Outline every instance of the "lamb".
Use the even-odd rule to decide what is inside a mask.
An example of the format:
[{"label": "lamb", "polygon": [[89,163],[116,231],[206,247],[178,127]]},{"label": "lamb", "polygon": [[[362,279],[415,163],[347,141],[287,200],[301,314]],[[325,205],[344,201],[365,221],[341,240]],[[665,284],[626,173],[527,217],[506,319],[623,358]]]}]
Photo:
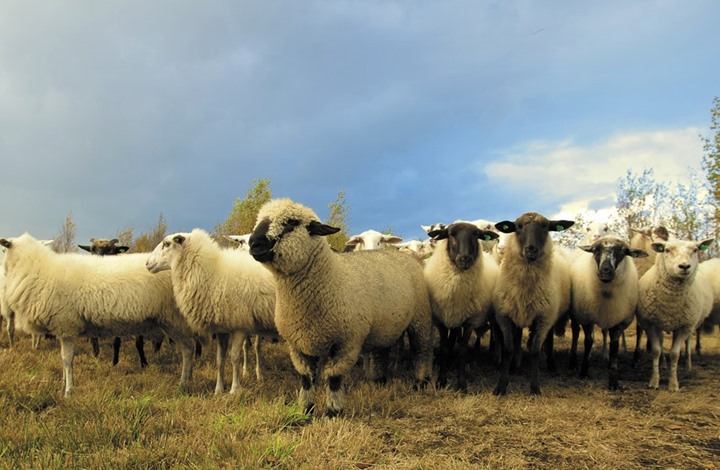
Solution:
[{"label": "lamb", "polygon": [[527,212],[514,221],[505,221],[495,224],[498,230],[509,235],[494,294],[494,305],[497,323],[503,335],[504,355],[500,378],[493,394],[498,395],[506,394],[513,354],[519,354],[523,328],[529,327],[531,331],[529,342],[531,365],[530,392],[536,395],[541,394],[539,379],[539,369],[540,351],[544,342],[548,359],[548,367],[553,369],[552,354],[553,337],[550,333],[559,317],[569,310],[570,302],[570,282],[569,268],[565,257],[555,253],[549,232],[566,230],[575,223],[567,220],[550,220],[535,212]]},{"label": "lamb", "polygon": [[402,242],[403,239],[394,235],[384,234],[374,230],[368,230],[351,237],[346,241],[346,247],[351,251],[372,250],[384,248],[384,246]]},{"label": "lamb", "polygon": [[382,359],[382,382],[387,371],[387,351],[407,331],[416,360],[415,375],[418,382],[427,384],[432,368],[432,330],[430,301],[421,266],[410,256],[397,250],[375,250],[336,254],[322,237],[338,232],[338,228],[323,224],[312,210],[289,199],[273,199],[261,207],[250,242],[251,255],[273,274],[277,282],[275,319],[278,331],[288,344],[293,364],[301,376],[300,404],[309,413],[314,409],[315,370],[327,381],[326,415],[332,417],[342,413],[344,405],[343,380],[363,352],[374,352],[374,358]]},{"label": "lamb", "polygon": [[465,365],[470,337],[473,331],[486,325],[492,312],[492,297],[499,269],[493,258],[480,248],[480,241],[490,241],[498,237],[495,232],[482,230],[473,224],[460,222],[451,224],[444,229],[432,231],[428,234],[437,241],[436,252],[427,262],[424,268],[424,273],[430,294],[433,319],[440,331],[441,347],[442,354],[438,382],[442,387],[447,383],[446,375],[458,336],[462,334],[459,345],[458,388],[466,391]]},{"label": "lamb", "polygon": [[[90,238],[91,245],[78,245],[78,247],[94,255],[105,256],[112,256],[124,253],[129,250],[129,246],[117,245],[119,239],[102,239]],[[136,337],[135,345],[139,356],[141,368],[147,367],[148,364],[144,349],[144,338],[141,334]],[[121,343],[121,338],[115,337],[113,341],[113,353],[112,366],[118,365],[119,360],[119,354]],[[90,338],[94,356],[98,358],[100,350],[98,338]],[[156,343],[157,348],[159,349],[158,343]]]},{"label": "lamb", "polygon": [[[154,274],[170,270],[173,290],[178,307],[193,331],[201,336],[216,335],[218,342],[216,360],[217,368],[216,395],[225,390],[223,370],[229,341],[233,378],[230,393],[235,393],[240,387],[240,347],[247,358],[247,335],[277,335],[274,320],[275,298],[275,282],[271,274],[251,257],[247,252],[240,250],[222,250],[206,231],[195,229],[189,233],[177,233],[166,236],[150,255],[146,262],[147,269]],[[261,381],[261,337],[257,336],[255,343],[256,363],[256,378]],[[247,371],[246,359],[243,365],[243,376]]]},{"label": "lamb", "polygon": [[630,248],[629,243],[614,235],[606,235],[596,239],[592,244],[580,246],[581,251],[570,265],[572,285],[572,301],[570,313],[572,325],[571,368],[575,366],[577,345],[580,327],[582,326],[585,339],[583,360],[580,372],[580,377],[588,377],[589,357],[592,348],[594,325],[598,325],[602,330],[610,332],[609,375],[609,390],[619,390],[617,358],[621,333],[634,321],[638,300],[638,279],[635,265],[631,260],[648,256],[644,250]]},{"label": "lamb", "polygon": [[657,254],[655,263],[639,281],[639,290],[638,321],[647,333],[652,348],[653,358],[652,374],[648,386],[653,389],[659,388],[659,360],[662,352],[663,332],[673,332],[673,340],[669,355],[670,363],[668,390],[679,391],[677,368],[681,346],[685,343],[687,356],[686,361],[687,369],[691,370],[691,358],[689,342],[692,333],[709,314],[713,304],[713,295],[709,279],[705,278],[705,273],[698,272],[699,252],[708,249],[714,239],[708,239],[701,241],[674,240],[662,243],[654,243],[650,246]]},{"label": "lamb", "polygon": [[713,293],[713,305],[709,316],[704,319],[701,324],[696,330],[696,344],[695,351],[698,355],[702,355],[701,340],[701,336],[703,331],[707,332],[712,331],[715,325],[720,325],[720,259],[714,258],[701,263],[698,268],[704,278],[709,280]]},{"label": "lamb", "polygon": [[51,333],[59,339],[63,366],[65,397],[72,396],[74,389],[73,362],[76,338],[84,337],[122,336],[161,332],[172,338],[181,350],[183,361],[180,385],[184,386],[192,375],[192,331],[174,303],[170,275],[151,275],[144,266],[147,255],[136,254],[114,257],[87,256],[76,253],[56,254],[26,232],[18,238],[0,239],[0,245],[6,248],[5,268],[6,272],[6,303],[15,312],[19,328],[33,334]]}]

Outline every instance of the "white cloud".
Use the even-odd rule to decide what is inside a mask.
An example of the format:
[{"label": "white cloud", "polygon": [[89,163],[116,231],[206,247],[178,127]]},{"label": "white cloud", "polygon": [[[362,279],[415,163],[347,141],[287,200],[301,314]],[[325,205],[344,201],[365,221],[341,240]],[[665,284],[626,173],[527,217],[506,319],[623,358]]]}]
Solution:
[{"label": "white cloud", "polygon": [[591,145],[579,145],[570,140],[554,142],[539,141],[526,143],[514,148],[501,152],[501,158],[479,168],[491,181],[508,191],[532,194],[542,203],[557,202],[563,211],[577,211],[602,205],[614,200],[618,180],[626,175],[628,169],[637,174],[648,168],[653,168],[656,181],[672,184],[689,182],[692,169],[699,169],[702,156],[702,142],[699,137],[702,129],[693,127],[679,129],[614,135]]}]

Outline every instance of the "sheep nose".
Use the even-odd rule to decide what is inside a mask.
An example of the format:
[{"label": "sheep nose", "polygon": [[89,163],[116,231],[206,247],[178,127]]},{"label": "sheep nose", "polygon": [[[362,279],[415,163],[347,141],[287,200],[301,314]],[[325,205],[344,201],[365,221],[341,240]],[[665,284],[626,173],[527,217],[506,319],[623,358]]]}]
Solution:
[{"label": "sheep nose", "polygon": [[686,273],[691,269],[691,265],[686,263],[685,263],[678,265],[678,267],[681,271]]}]

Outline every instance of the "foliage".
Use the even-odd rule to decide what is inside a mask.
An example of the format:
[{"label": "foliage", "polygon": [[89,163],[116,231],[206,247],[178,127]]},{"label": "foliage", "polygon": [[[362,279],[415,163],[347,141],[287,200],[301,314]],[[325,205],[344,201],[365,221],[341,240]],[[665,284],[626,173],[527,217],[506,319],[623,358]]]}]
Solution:
[{"label": "foliage", "polygon": [[76,225],[72,218],[72,213],[69,213],[66,218],[64,223],[61,228],[59,233],[53,240],[53,249],[59,253],[69,253],[77,251],[77,247],[75,242],[76,234]]},{"label": "foliage", "polygon": [[230,213],[225,221],[215,226],[213,235],[222,245],[226,244],[222,235],[239,235],[251,233],[255,225],[258,212],[261,206],[271,199],[272,195],[269,179],[258,179],[253,181],[253,185],[244,198],[237,198]]},{"label": "foliage", "polygon": [[715,97],[713,101],[714,105],[711,111],[711,123],[710,128],[714,133],[713,137],[709,138],[705,137],[701,137],[704,143],[703,150],[702,168],[705,171],[710,193],[710,199],[714,207],[713,214],[716,230],[716,237],[718,234],[718,228],[720,228],[720,197],[720,97]]},{"label": "foliage", "polygon": [[617,199],[617,211],[628,234],[630,227],[636,228],[648,226],[657,223],[661,223],[662,215],[668,192],[667,185],[655,181],[653,169],[646,168],[639,176],[628,169],[625,179],[618,180]]},{"label": "foliage", "polygon": [[118,239],[118,245],[125,246],[132,246],[134,237],[134,227],[126,227],[118,230],[116,237],[114,237]]},{"label": "foliage", "polygon": [[345,190],[341,188],[335,200],[335,201],[329,204],[328,207],[330,211],[326,223],[329,225],[340,229],[340,231],[327,237],[326,237],[332,248],[341,252],[345,249],[345,244],[349,238],[347,231],[349,208],[345,200]]},{"label": "foliage", "polygon": [[166,235],[167,229],[167,224],[163,215],[160,214],[157,224],[146,233],[144,233],[137,237],[134,244],[133,244],[128,252],[137,253],[151,252],[163,239]]}]

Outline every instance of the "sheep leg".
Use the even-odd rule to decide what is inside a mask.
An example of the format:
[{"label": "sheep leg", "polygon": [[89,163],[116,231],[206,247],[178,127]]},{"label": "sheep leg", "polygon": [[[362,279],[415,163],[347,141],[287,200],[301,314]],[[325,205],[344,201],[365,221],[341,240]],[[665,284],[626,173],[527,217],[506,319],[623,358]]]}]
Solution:
[{"label": "sheep leg", "polygon": [[295,368],[301,377],[301,388],[299,394],[299,404],[307,414],[311,414],[314,410],[315,390],[315,382],[314,378],[318,363],[318,358],[305,355],[290,345],[289,350],[291,359]]},{"label": "sheep leg", "polygon": [[539,380],[539,371],[541,350],[547,338],[548,334],[552,335],[552,325],[546,325],[544,319],[540,318],[535,321],[536,323],[531,336],[530,353],[530,393],[533,395],[541,395],[541,390]]},{"label": "sheep leg", "polygon": [[331,346],[327,360],[323,369],[323,377],[327,381],[326,396],[326,410],[325,415],[332,418],[342,413],[344,407],[345,401],[344,391],[342,387],[343,378],[352,368],[357,361],[361,351],[361,344],[338,344]]},{"label": "sheep leg", "polygon": [[439,387],[445,387],[447,384],[447,374],[457,336],[457,329],[448,329],[445,325],[439,324],[438,327],[440,334],[440,347],[439,370],[437,382]]},{"label": "sheep leg", "polygon": [[97,358],[99,356],[100,352],[99,342],[99,338],[95,337],[94,337],[90,339],[91,344],[93,356]]},{"label": "sheep leg", "polygon": [[230,335],[226,333],[217,333],[216,336],[217,340],[216,361],[217,376],[216,381],[215,394],[221,394],[224,390],[224,370],[226,357]]},{"label": "sheep leg", "polygon": [[[641,343],[643,333],[643,329],[637,321],[636,326],[636,343],[635,350],[633,356],[632,362],[632,366],[634,369],[637,365],[642,354]],[[648,342],[650,345],[650,338],[648,334]]]},{"label": "sheep leg", "polygon": [[466,368],[467,362],[467,357],[469,353],[469,339],[474,329],[467,325],[463,330],[458,352],[459,358],[457,385],[458,389],[464,392],[468,391],[467,390]]},{"label": "sheep leg", "polygon": [[14,344],[15,326],[15,316],[14,312],[8,310],[7,325],[6,329],[9,343],[9,347],[12,348]]},{"label": "sheep leg", "polygon": [[580,325],[575,318],[571,316],[571,334],[572,332],[570,354],[569,367],[571,370],[576,368],[577,363],[577,350],[579,338],[580,329]]},{"label": "sheep leg", "polygon": [[662,351],[662,331],[658,328],[653,326],[649,326],[646,331],[652,350],[652,372],[648,387],[652,389],[659,389],[659,368],[660,358]]},{"label": "sheep leg", "polygon": [[[589,359],[591,351],[593,346],[594,340],[594,324],[590,323],[591,324],[582,325],[584,336],[584,349],[583,360],[580,371],[579,376],[582,378],[587,378],[589,375]],[[607,336],[604,335],[604,342]]]},{"label": "sheep leg", "polygon": [[[377,366],[373,370],[373,378],[375,383],[380,384],[386,384],[388,379],[389,362],[389,358],[390,348],[383,348],[373,352],[373,363]],[[380,374],[378,375],[375,373],[377,368],[379,368]]]},{"label": "sheep leg", "polygon": [[232,383],[230,391],[231,394],[236,392],[240,388],[241,372],[240,359],[241,351],[246,353],[247,347],[246,345],[248,336],[242,332],[237,331],[232,334],[230,341],[230,360],[233,374]]},{"label": "sheep leg", "polygon": [[701,337],[702,325],[696,329],[696,338],[695,351],[698,356],[702,355],[701,342]]},{"label": "sheep leg", "polygon": [[601,330],[602,336],[602,348],[601,352],[602,356],[605,360],[609,360],[609,356],[608,343],[607,345],[608,339],[608,330],[604,329]]},{"label": "sheep leg", "polygon": [[692,353],[690,345],[691,333],[688,337],[685,342],[686,362],[686,370],[691,372],[692,368]]},{"label": "sheep leg", "polygon": [[256,369],[255,367],[256,377],[257,381],[262,381],[263,377],[262,376],[262,360],[261,347],[263,340],[262,336],[257,335],[255,338],[254,350],[256,359]]},{"label": "sheep leg", "polygon": [[497,324],[495,320],[493,315],[490,319],[490,327],[491,325],[490,334],[490,349],[493,353],[493,364],[496,368],[500,368],[502,364],[502,357],[503,343],[501,339],[502,337],[502,333]]},{"label": "sheep leg", "polygon": [[623,327],[621,334],[621,339],[624,352],[624,353],[628,353],[626,337],[625,333],[625,329]]},{"label": "sheep leg", "polygon": [[41,337],[41,335],[32,335],[32,348],[35,350],[39,349],[40,345]]},{"label": "sheep leg", "polygon": [[182,389],[187,386],[192,378],[193,354],[193,348],[191,340],[188,338],[177,337],[175,340],[180,350],[182,358],[182,371],[179,385]]},{"label": "sheep leg", "polygon": [[[515,328],[512,333],[513,345],[513,360],[510,371],[512,373],[518,373],[521,367],[522,363],[522,344],[523,328]],[[532,332],[530,332],[528,340],[529,345],[532,333]]]},{"label": "sheep leg", "polygon": [[112,365],[114,366],[118,364],[119,360],[119,353],[121,344],[121,340],[119,337],[115,337],[113,341],[113,354]]},{"label": "sheep leg", "polygon": [[670,366],[668,390],[675,392],[679,391],[679,385],[677,375],[678,363],[681,350],[684,344],[689,348],[689,339],[692,332],[692,328],[685,328],[673,331],[673,340],[669,355]]},{"label": "sheep leg", "polygon": [[556,371],[556,366],[554,358],[554,334],[552,328],[547,335],[546,339],[543,343],[543,348],[545,352],[546,358],[546,367],[549,372],[553,372]]},{"label": "sheep leg", "polygon": [[617,325],[609,330],[610,337],[609,356],[608,362],[609,372],[609,379],[608,386],[609,390],[621,390],[619,383],[618,362],[619,342],[619,338],[623,336],[624,330],[624,325]]},{"label": "sheep leg", "polygon": [[144,336],[140,335],[136,337],[135,345],[139,356],[141,369],[148,366],[148,364],[144,349]]},{"label": "sheep leg", "polygon": [[433,348],[433,329],[429,322],[425,322],[422,318],[417,318],[411,322],[406,331],[408,336],[411,353],[414,357],[415,377],[416,381],[415,388],[424,387],[429,383],[432,372]]},{"label": "sheep leg", "polygon": [[[518,329],[508,317],[503,316],[499,316],[495,319],[502,334],[503,346],[503,353],[501,373],[497,384],[493,392],[494,395],[506,395],[509,382],[509,374],[515,351],[516,342],[515,339],[517,335],[515,330]],[[519,332],[522,333],[522,328]]]},{"label": "sheep leg", "polygon": [[249,335],[243,335],[242,342],[243,361],[242,362],[242,376],[246,376],[248,373],[248,360],[247,360],[249,353],[249,347],[251,340]]},{"label": "sheep leg", "polygon": [[66,338],[60,337],[61,357],[63,368],[63,373],[65,389],[64,396],[68,397],[72,396],[74,389],[74,384],[73,365],[75,344],[71,338]]}]

